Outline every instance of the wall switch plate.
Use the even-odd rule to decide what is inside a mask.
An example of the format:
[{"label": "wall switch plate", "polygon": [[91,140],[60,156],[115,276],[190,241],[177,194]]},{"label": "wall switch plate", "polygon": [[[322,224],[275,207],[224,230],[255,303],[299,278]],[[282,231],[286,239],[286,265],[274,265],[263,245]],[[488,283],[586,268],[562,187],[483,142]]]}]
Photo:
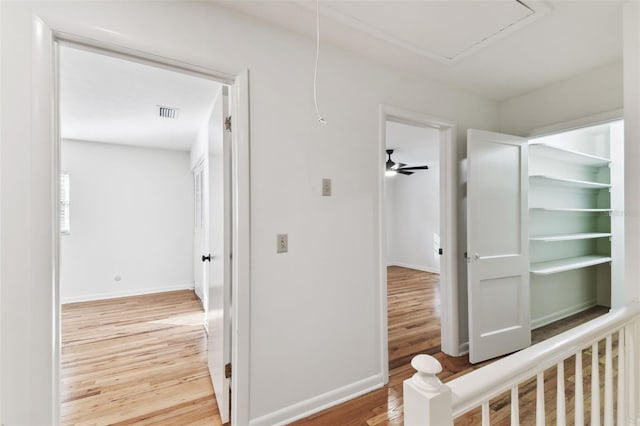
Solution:
[{"label": "wall switch plate", "polygon": [[287,253],[288,251],[288,234],[277,234],[277,253]]},{"label": "wall switch plate", "polygon": [[322,196],[331,196],[332,194],[331,179],[327,178],[323,178],[322,181]]}]

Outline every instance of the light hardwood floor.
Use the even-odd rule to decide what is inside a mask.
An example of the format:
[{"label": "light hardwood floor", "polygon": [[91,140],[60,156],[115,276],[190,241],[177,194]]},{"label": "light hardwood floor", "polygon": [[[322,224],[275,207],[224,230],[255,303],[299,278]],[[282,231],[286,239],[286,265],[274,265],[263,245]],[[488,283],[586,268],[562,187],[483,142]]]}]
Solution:
[{"label": "light hardwood floor", "polygon": [[[397,267],[389,267],[388,272],[388,328],[390,377],[388,385],[363,396],[331,408],[294,423],[296,425],[354,425],[403,425],[402,382],[415,373],[409,364],[412,357],[420,353],[430,354],[438,359],[444,367],[439,377],[445,382],[483,366],[489,362],[473,365],[469,363],[468,356],[451,357],[440,351],[440,300],[438,275]],[[532,340],[536,343],[607,312],[606,308],[596,307],[569,319],[535,330],[532,334]],[[509,425],[510,404],[508,394],[492,400],[490,409],[492,424]],[[528,382],[520,391],[520,405],[523,416],[535,410],[535,387],[533,382]],[[555,407],[555,371],[551,370],[545,373],[546,407]],[[480,425],[479,412],[473,411],[457,421],[457,425]],[[564,369],[568,378],[573,372],[572,366],[567,362]],[[590,354],[585,350],[583,365],[589,366]],[[548,424],[555,423],[555,412],[549,409],[548,416],[554,420]],[[585,381],[585,396],[589,396],[589,384]],[[566,409],[572,408],[571,400]]]},{"label": "light hardwood floor", "polygon": [[[208,374],[201,308],[193,292],[182,291],[151,295],[64,305],[62,311],[63,342],[62,365],[62,424],[103,425],[109,424],[182,425],[198,424],[219,425],[220,420]],[[387,386],[299,421],[295,425],[401,425],[403,420],[402,381],[414,374],[409,362],[416,353],[429,353],[438,359],[444,367],[440,377],[445,382],[486,364],[471,365],[466,357],[449,357],[440,351],[440,299],[437,275],[392,266],[388,271],[388,294],[390,382]],[[606,308],[594,308],[570,319],[537,330],[532,334],[535,343],[606,312]],[[510,407],[508,395],[491,400],[491,424],[507,424]],[[523,413],[535,410],[535,386],[531,382],[521,387],[520,406]],[[547,407],[555,407],[554,370],[545,373]],[[456,422],[465,426],[479,424],[479,414],[475,411]],[[584,351],[585,377],[589,377],[590,364],[589,351]],[[572,373],[572,365],[566,362],[565,371],[568,378]],[[585,380],[585,396],[589,396],[589,383]],[[555,418],[554,410],[549,410],[550,421]],[[566,391],[569,398],[573,389],[569,386]],[[571,408],[573,402],[568,400],[567,409]]]},{"label": "light hardwood floor", "polygon": [[214,425],[221,424],[207,368],[205,332],[202,325],[203,315],[199,302],[192,291],[177,291],[157,294],[62,305],[61,409],[61,423],[65,425],[122,425],[133,424],[156,425]]}]

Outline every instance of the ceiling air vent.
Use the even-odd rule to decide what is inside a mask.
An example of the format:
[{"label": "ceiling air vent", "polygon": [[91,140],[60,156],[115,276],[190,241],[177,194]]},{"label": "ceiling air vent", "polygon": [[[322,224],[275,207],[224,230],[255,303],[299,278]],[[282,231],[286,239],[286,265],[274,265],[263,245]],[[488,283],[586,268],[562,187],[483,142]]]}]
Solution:
[{"label": "ceiling air vent", "polygon": [[159,105],[157,105],[159,117],[163,118],[174,119],[178,119],[178,115],[179,109],[177,108]]}]

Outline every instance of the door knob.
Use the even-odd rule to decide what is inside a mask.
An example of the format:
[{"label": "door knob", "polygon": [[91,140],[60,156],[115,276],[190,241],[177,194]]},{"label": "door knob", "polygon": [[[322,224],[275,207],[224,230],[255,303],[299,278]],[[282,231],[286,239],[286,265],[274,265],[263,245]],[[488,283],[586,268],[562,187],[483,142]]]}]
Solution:
[{"label": "door knob", "polygon": [[474,260],[479,260],[480,256],[478,253],[474,253]]},{"label": "door knob", "polygon": [[202,255],[202,262],[208,261],[211,262],[211,254],[207,254],[209,255]]}]

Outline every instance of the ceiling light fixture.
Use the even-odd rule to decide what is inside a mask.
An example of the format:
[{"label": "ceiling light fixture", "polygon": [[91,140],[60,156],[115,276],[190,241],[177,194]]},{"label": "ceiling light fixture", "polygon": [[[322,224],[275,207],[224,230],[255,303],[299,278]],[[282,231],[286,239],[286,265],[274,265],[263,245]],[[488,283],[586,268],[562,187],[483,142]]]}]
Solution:
[{"label": "ceiling light fixture", "polygon": [[322,124],[327,124],[327,121],[321,116],[318,105],[317,96],[317,85],[318,63],[319,59],[320,39],[320,33],[319,4],[319,0],[316,0],[316,53],[315,57],[314,80],[313,86],[314,96],[314,100],[318,121]]},{"label": "ceiling light fixture", "polygon": [[394,176],[398,173],[405,175],[412,175],[415,171],[420,170],[426,170],[429,168],[427,165],[419,166],[407,166],[407,164],[398,162],[398,163],[395,162],[390,158],[394,151],[393,149],[387,149],[386,151],[388,158],[385,164],[385,176]]}]

